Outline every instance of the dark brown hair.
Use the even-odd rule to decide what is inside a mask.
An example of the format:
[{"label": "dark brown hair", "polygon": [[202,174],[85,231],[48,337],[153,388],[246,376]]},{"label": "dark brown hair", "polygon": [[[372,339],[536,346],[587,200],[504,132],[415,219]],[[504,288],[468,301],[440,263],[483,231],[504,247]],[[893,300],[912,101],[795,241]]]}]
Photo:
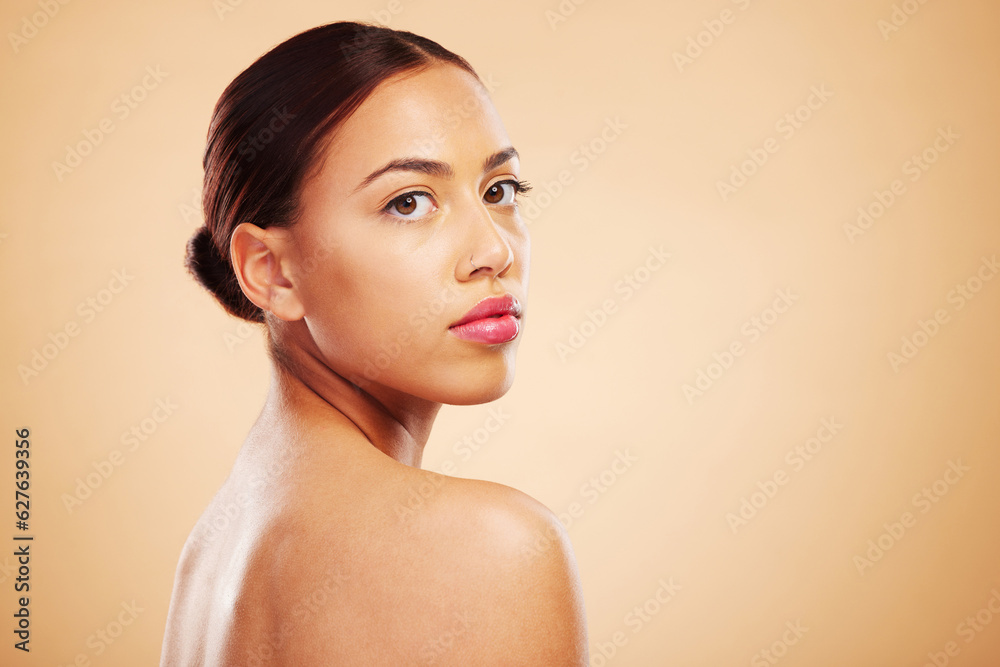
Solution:
[{"label": "dark brown hair", "polygon": [[288,227],[296,221],[299,194],[303,179],[318,159],[325,139],[384,81],[394,75],[432,65],[435,61],[454,64],[478,77],[468,62],[435,42],[415,34],[366,23],[337,22],[310,29],[291,38],[268,51],[234,79],[217,102],[209,128],[203,163],[205,172],[202,199],[205,222],[188,241],[185,264],[198,282],[212,293],[228,313],[253,322],[264,322],[264,312],[245,297],[233,270],[229,250],[230,236],[237,225],[246,221],[264,229],[270,226]]}]

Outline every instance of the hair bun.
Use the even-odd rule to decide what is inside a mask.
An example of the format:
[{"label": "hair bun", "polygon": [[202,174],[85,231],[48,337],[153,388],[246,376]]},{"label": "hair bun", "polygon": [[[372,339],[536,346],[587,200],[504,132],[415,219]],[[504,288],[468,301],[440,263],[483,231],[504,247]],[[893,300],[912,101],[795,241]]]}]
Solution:
[{"label": "hair bun", "polygon": [[224,270],[228,268],[216,247],[211,232],[206,226],[201,226],[191,237],[188,242],[185,261],[185,265],[200,284],[214,294],[218,294],[218,290],[225,277]]},{"label": "hair bun", "polygon": [[232,270],[229,260],[219,252],[211,232],[206,226],[202,226],[192,235],[187,244],[185,265],[198,282],[215,296],[228,313],[252,321],[263,321],[263,313],[245,297]]}]

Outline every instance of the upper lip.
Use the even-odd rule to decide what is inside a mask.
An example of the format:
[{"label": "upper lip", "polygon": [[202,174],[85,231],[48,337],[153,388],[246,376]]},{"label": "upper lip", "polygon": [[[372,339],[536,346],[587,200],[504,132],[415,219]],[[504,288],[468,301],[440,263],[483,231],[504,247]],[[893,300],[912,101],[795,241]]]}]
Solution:
[{"label": "upper lip", "polygon": [[449,328],[461,325],[473,321],[488,318],[494,316],[512,315],[519,318],[521,314],[521,306],[518,300],[510,293],[499,297],[488,297],[481,300],[460,319],[452,324]]}]

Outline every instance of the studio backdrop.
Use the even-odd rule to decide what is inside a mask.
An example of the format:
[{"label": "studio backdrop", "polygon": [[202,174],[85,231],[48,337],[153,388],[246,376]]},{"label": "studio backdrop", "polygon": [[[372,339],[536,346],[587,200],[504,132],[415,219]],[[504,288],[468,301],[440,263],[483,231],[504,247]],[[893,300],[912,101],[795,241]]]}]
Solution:
[{"label": "studio backdrop", "polygon": [[176,563],[187,534],[226,475],[267,391],[269,364],[259,332],[226,314],[183,268],[185,242],[200,224],[201,159],[212,108],[225,86],[259,55],[301,30],[337,20],[371,21],[427,36],[468,59],[489,88],[533,189],[521,206],[532,243],[528,309],[513,388],[494,404],[443,407],[423,458],[427,469],[511,485],[549,506],[566,526],[578,560],[586,603],[592,666],[992,666],[1000,664],[1000,207],[996,192],[1000,169],[1000,5],[979,0],[807,0],[513,0],[497,3],[432,0],[157,0],[8,0],[0,11],[3,35],[0,207],[0,276],[3,286],[0,485],[0,664],[124,666],[157,665]]}]

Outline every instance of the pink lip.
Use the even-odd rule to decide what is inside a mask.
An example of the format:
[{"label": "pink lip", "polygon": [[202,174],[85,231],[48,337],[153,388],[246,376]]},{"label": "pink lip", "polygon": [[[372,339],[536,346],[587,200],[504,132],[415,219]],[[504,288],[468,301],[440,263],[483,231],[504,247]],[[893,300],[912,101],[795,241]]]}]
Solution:
[{"label": "pink lip", "polygon": [[501,297],[488,297],[481,300],[460,319],[452,324],[451,327],[462,325],[473,321],[497,316],[510,315],[514,317],[519,317],[521,313],[521,306],[517,299],[510,294],[506,294]]},{"label": "pink lip", "polygon": [[458,338],[490,344],[496,344],[510,341],[518,335],[520,328],[521,305],[510,293],[500,297],[489,297],[482,300],[449,328]]}]

